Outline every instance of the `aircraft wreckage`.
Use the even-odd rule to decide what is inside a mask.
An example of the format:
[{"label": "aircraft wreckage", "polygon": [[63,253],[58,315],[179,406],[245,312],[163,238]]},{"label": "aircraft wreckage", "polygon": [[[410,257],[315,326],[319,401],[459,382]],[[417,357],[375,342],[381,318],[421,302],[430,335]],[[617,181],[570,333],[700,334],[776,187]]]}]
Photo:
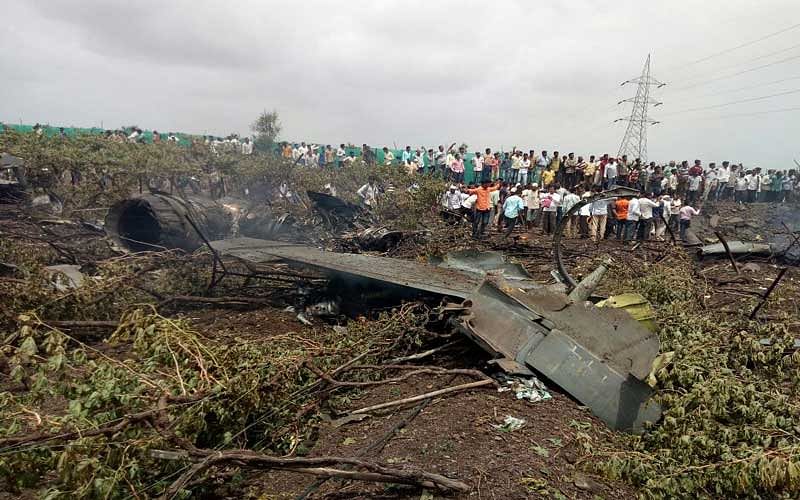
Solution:
[{"label": "aircraft wreckage", "polygon": [[[644,382],[660,349],[658,337],[623,310],[596,306],[587,298],[606,270],[603,265],[578,284],[558,265],[564,280],[573,291],[568,295],[563,289],[535,282],[521,266],[506,262],[502,254],[470,252],[451,254],[437,263],[426,263],[362,254],[329,252],[308,246],[258,238],[240,237],[207,242],[216,256],[233,258],[255,264],[280,260],[317,270],[338,283],[362,286],[381,291],[400,290],[410,294],[433,294],[441,299],[440,314],[490,354],[501,369],[518,374],[541,374],[588,407],[614,430],[640,431],[646,422],[655,422],[661,417],[661,408],[651,397],[654,391]],[[167,243],[170,237],[189,234],[188,222],[206,242],[200,227],[210,225],[204,218],[198,226],[191,219],[198,206],[175,201],[162,195],[157,199],[131,201],[112,210],[106,228],[116,240],[133,247],[145,240]],[[128,229],[127,216],[158,221],[159,237]],[[164,215],[174,210],[176,217]],[[604,197],[616,195],[608,191]]]}]

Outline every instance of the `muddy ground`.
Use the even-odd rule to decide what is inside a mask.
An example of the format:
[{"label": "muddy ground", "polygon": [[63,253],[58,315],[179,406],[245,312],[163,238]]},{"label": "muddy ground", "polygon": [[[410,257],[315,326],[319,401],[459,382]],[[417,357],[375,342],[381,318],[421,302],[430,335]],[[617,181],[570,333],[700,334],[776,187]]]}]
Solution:
[{"label": "muddy ground", "polygon": [[[636,487],[589,472],[592,448],[622,446],[620,435],[610,431],[583,406],[550,384],[551,399],[534,403],[515,399],[513,392],[500,392],[492,386],[449,395],[379,413],[365,419],[339,425],[331,421],[350,410],[407,397],[470,381],[469,377],[420,375],[398,383],[337,392],[337,397],[320,408],[313,439],[294,451],[305,456],[353,456],[401,466],[410,465],[462,480],[472,488],[470,492],[450,497],[488,499],[543,498],[631,498],[640,493]],[[290,472],[248,471],[234,482],[222,481],[206,492],[210,497],[293,498],[305,494],[307,498],[434,498],[441,494],[402,486],[335,480],[318,482],[311,476]],[[319,332],[332,328],[332,321],[314,320],[314,326],[304,325],[282,306],[266,304],[255,309],[225,308],[196,304],[186,307],[174,307],[173,315],[188,319],[201,334],[234,342],[269,342],[276,337],[297,335],[314,340]],[[4,241],[48,249],[49,263],[87,263],[117,255],[98,231],[79,222],[59,223],[58,218],[30,217],[19,207],[4,206],[0,212],[0,225]],[[778,274],[781,266],[770,257],[742,258],[738,274],[724,257],[696,262],[694,277],[706,283],[704,307],[732,315],[754,309]],[[419,259],[444,250],[464,249],[499,250],[520,262],[539,282],[554,283],[551,237],[536,229],[505,239],[493,229],[485,241],[473,241],[466,226],[436,226],[443,233],[425,247],[410,245],[391,249],[391,256]],[[609,255],[617,266],[649,266],[680,250],[669,242],[652,241],[629,247],[615,241],[572,240],[564,244],[565,260],[574,277],[581,278]],[[696,227],[699,237],[711,240],[713,215],[729,237],[758,239],[764,219],[774,220],[776,208],[719,206]],[[447,349],[416,363],[451,368],[473,368],[493,373],[485,354],[464,338]],[[793,267],[758,315],[763,319],[800,316],[800,276]],[[526,420],[518,430],[506,431],[496,429],[507,415]],[[420,351],[444,343],[435,339],[417,347]],[[788,322],[789,328],[800,333],[799,322]],[[20,280],[9,270],[5,280]],[[729,222],[733,217],[744,218],[747,223]],[[613,293],[601,286],[598,293]]]}]

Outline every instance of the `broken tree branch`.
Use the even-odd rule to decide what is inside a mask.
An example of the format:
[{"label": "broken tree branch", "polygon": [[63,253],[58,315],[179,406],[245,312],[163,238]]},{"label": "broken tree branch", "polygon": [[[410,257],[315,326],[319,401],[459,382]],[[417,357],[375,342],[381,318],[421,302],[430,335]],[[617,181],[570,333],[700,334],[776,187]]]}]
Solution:
[{"label": "broken tree branch", "polygon": [[755,319],[760,309],[764,306],[768,299],[771,294],[777,286],[789,268],[784,266],[779,272],[775,279],[765,292],[761,300],[758,305],[754,308],[749,317],[750,320]]},{"label": "broken tree branch", "polygon": [[423,352],[412,355],[400,357],[389,360],[389,363],[396,364],[404,362],[417,360],[425,358],[443,350],[445,350],[460,342],[462,339],[460,338],[456,340],[443,345]]},{"label": "broken tree branch", "polygon": [[305,366],[307,367],[319,377],[335,387],[365,387],[402,382],[414,376],[422,374],[443,375],[464,375],[471,376],[487,380],[491,380],[484,374],[478,370],[464,369],[445,369],[437,367],[421,367],[401,365],[357,365],[350,368],[353,369],[411,369],[402,376],[374,381],[355,382],[343,381],[337,380],[315,367],[310,361],[306,361]]},{"label": "broken tree branch", "polygon": [[[241,466],[283,470],[315,475],[321,477],[333,477],[345,479],[406,484],[429,488],[466,492],[471,488],[467,484],[441,475],[418,470],[387,467],[377,463],[352,458],[336,457],[323,457],[307,458],[303,457],[289,458],[275,457],[246,450],[217,451],[217,450],[196,449],[188,450],[189,459],[197,462],[168,487],[164,495],[165,500],[173,498],[191,481],[194,476],[210,467],[227,463],[231,463]],[[345,470],[337,467],[351,466],[362,471]],[[164,457],[169,455],[168,451],[159,453]]]},{"label": "broken tree branch", "polygon": [[84,321],[66,321],[42,320],[45,324],[58,328],[72,329],[75,328],[105,328],[116,329],[119,325],[119,321],[94,321],[90,320]]},{"label": "broken tree branch", "polygon": [[358,414],[367,413],[373,411],[420,401],[426,399],[450,393],[467,390],[494,384],[494,380],[488,379],[451,387],[407,398],[379,404],[363,408],[350,412],[350,414]]},{"label": "broken tree branch", "polygon": [[724,236],[718,231],[714,231],[714,233],[722,244],[727,256],[730,261],[733,268],[736,274],[740,274],[739,268],[737,263]]}]

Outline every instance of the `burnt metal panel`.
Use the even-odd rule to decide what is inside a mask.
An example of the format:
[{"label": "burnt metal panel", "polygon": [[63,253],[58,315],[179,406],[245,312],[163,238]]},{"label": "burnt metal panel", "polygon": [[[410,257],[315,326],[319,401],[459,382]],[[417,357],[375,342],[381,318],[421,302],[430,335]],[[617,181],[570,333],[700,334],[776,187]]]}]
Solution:
[{"label": "burnt metal panel", "polygon": [[314,267],[324,272],[334,271],[356,277],[364,277],[401,286],[454,297],[465,298],[481,283],[477,280],[460,272],[441,268],[423,263],[370,255],[329,252],[307,246],[275,241],[250,238],[236,238],[211,242],[211,246],[221,254],[258,262],[276,257]]},{"label": "burnt metal panel", "polygon": [[653,391],[647,384],[629,375],[618,372],[569,336],[558,330],[553,330],[525,355],[525,362],[557,384],[564,390],[590,408],[594,414],[603,420],[611,427],[618,430],[635,431],[641,430],[646,422],[655,422],[660,418],[661,412],[660,406],[650,399]]}]

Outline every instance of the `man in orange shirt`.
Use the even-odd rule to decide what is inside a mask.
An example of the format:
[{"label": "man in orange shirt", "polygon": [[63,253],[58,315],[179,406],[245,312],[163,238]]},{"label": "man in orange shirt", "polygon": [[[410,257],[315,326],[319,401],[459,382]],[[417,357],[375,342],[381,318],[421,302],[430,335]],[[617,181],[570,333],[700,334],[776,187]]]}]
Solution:
[{"label": "man in orange shirt", "polygon": [[490,212],[491,208],[490,197],[490,192],[500,189],[500,184],[496,183],[492,184],[488,179],[484,179],[480,187],[472,189],[467,189],[466,192],[470,194],[475,194],[477,198],[475,205],[475,213],[473,218],[472,237],[476,239],[483,237],[486,227],[490,220]]},{"label": "man in orange shirt", "polygon": [[617,223],[616,224],[616,239],[621,240],[623,235],[625,223],[627,220],[629,201],[627,198],[620,198],[615,200],[615,215]]}]

